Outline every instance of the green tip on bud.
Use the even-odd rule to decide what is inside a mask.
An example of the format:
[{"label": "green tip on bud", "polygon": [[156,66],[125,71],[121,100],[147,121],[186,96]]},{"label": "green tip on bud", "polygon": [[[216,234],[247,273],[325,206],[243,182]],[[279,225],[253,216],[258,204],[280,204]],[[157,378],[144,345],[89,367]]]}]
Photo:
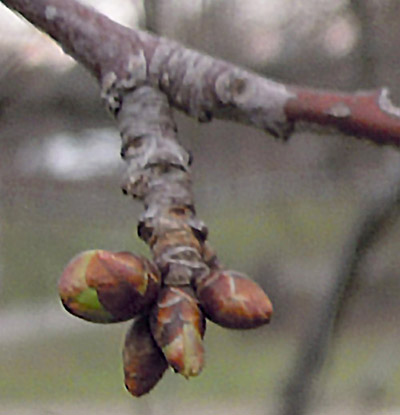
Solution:
[{"label": "green tip on bud", "polygon": [[147,310],[156,299],[159,290],[160,280],[157,268],[145,258],[127,252],[113,253],[102,250],[91,250],[80,253],[72,259],[62,273],[58,286],[61,300],[67,311],[76,316],[95,323],[111,323],[129,320],[138,314]]},{"label": "green tip on bud", "polygon": [[88,286],[86,279],[86,273],[90,263],[96,255],[97,250],[91,250],[80,253],[72,259],[64,270],[59,281],[58,287],[61,300],[63,305],[67,311],[76,316],[89,321],[99,323],[108,323],[116,321],[113,317],[102,305],[99,300],[96,290]]}]

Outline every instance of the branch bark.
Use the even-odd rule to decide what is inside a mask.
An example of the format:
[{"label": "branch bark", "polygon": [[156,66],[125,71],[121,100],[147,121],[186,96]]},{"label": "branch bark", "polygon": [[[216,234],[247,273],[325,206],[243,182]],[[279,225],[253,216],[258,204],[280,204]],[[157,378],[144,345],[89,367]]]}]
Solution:
[{"label": "branch bark", "polygon": [[194,203],[191,187],[190,156],[177,142],[177,129],[166,97],[158,91],[148,86],[143,86],[124,96],[123,104],[117,116],[117,120],[122,138],[122,149],[121,154],[128,166],[123,185],[124,192],[144,202],[146,209],[139,221],[138,232],[140,237],[151,247],[156,264],[164,276],[164,283],[172,285],[189,285],[193,279],[209,272],[206,262],[210,262],[211,257],[207,259],[205,243],[208,231],[204,223],[196,218]]},{"label": "branch bark", "polygon": [[294,87],[275,82],[233,65],[187,48],[177,43],[139,30],[123,27],[92,9],[84,6],[73,0],[1,0],[5,5],[21,14],[28,20],[54,38],[64,49],[88,69],[98,80],[102,87],[103,94],[110,109],[117,114],[125,91],[147,84],[161,90],[167,97],[172,106],[203,122],[216,118],[234,121],[253,126],[284,139],[289,138],[296,124],[304,121],[326,127],[333,127],[344,133],[367,139],[376,143],[400,146],[400,109],[391,103],[388,90],[384,88],[377,91],[348,94]]}]

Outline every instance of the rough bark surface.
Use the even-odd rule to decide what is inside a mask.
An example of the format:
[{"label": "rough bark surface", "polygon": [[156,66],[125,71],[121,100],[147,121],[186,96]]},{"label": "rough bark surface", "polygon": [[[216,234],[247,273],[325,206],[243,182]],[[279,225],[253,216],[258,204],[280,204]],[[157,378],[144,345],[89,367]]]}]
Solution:
[{"label": "rough bark surface", "polygon": [[117,119],[122,138],[122,155],[128,165],[127,172],[123,185],[124,192],[144,201],[145,211],[140,219],[138,229],[139,236],[151,247],[157,265],[163,274],[164,281],[176,285],[189,285],[194,277],[210,272],[202,257],[203,245],[207,236],[207,228],[195,215],[194,202],[191,189],[190,162],[189,154],[177,142],[177,131],[170,107],[164,94],[148,86],[142,86],[123,97],[123,103],[117,115]]}]

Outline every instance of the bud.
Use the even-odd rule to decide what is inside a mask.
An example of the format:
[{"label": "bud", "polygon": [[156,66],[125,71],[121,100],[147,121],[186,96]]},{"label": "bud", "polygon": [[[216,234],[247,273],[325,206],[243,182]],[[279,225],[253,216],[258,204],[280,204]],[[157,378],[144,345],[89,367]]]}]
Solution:
[{"label": "bud", "polygon": [[157,343],[162,350],[168,362],[174,370],[186,377],[198,375],[201,371],[204,363],[204,350],[202,340],[205,329],[205,320],[192,290],[190,287],[165,287],[161,292],[157,304],[152,311],[151,318],[151,329],[154,337]]},{"label": "bud", "polygon": [[138,397],[149,392],[157,383],[160,380],[168,366],[168,363],[161,350],[157,345],[152,336],[150,329],[147,315],[139,317],[133,322],[126,335],[123,353],[123,362],[125,381],[125,386],[133,396]]},{"label": "bud", "polygon": [[269,322],[273,311],[272,303],[259,285],[242,274],[231,270],[215,270],[207,276],[196,281],[196,292],[201,306],[207,318],[219,325],[229,328],[245,329],[258,327]]},{"label": "bud", "polygon": [[102,250],[92,250],[83,252],[74,257],[63,271],[58,286],[62,303],[67,310],[76,316],[92,322],[103,323],[110,323],[128,320],[136,315],[145,311],[155,302],[158,294],[161,280],[156,267],[145,258],[128,252],[113,253]]}]

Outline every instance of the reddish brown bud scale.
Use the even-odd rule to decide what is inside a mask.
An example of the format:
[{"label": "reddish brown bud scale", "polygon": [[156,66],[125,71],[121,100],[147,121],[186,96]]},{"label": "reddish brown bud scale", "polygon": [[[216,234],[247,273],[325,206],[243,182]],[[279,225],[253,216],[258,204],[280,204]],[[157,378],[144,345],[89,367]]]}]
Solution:
[{"label": "reddish brown bud scale", "polygon": [[205,320],[192,290],[190,287],[165,287],[161,292],[157,305],[153,310],[151,317],[151,330],[156,341],[162,350],[168,362],[175,371],[186,377],[195,376],[200,373],[204,364],[204,350],[202,340],[205,330]]},{"label": "reddish brown bud scale", "polygon": [[148,316],[142,316],[134,321],[126,334],[123,352],[123,362],[125,382],[126,387],[132,395],[138,397],[149,392],[157,383],[160,380],[168,366],[168,363],[161,350],[157,345],[152,336],[149,325]]},{"label": "reddish brown bud scale", "polygon": [[269,322],[273,311],[272,303],[258,284],[248,278],[244,275],[234,271],[220,270],[215,270],[207,276],[202,278],[196,282],[196,292],[202,308],[207,318],[219,325],[229,328],[246,329],[258,327]]},{"label": "reddish brown bud scale", "polygon": [[99,300],[105,308],[118,318],[124,319],[129,316],[132,317],[147,310],[156,300],[159,290],[161,280],[157,269],[150,261],[143,257],[129,252],[121,252],[115,253],[99,250],[96,258],[89,264],[86,279],[89,286],[95,288],[98,294]]},{"label": "reddish brown bud scale", "polygon": [[83,252],[74,257],[64,270],[59,282],[59,293],[64,307],[74,315],[92,322],[103,323],[109,323],[123,321],[132,318],[138,314],[147,311],[157,298],[160,287],[161,281],[157,268],[145,258],[127,252],[113,253],[102,250],[92,250]]}]

